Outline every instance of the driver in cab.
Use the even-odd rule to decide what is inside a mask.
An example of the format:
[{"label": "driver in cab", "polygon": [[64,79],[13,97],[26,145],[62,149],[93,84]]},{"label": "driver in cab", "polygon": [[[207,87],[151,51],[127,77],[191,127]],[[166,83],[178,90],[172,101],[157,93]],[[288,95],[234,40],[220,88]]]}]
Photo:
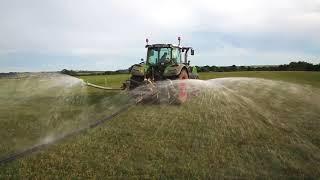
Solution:
[{"label": "driver in cab", "polygon": [[166,52],[165,52],[160,59],[159,63],[160,61],[160,63],[164,63],[170,58],[167,57],[168,53]]}]

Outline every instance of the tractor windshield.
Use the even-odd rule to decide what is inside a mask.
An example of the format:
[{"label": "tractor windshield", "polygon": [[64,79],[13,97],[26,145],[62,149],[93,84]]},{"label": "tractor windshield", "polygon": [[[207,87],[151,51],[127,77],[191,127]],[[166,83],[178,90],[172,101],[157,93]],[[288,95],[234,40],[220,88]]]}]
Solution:
[{"label": "tractor windshield", "polygon": [[160,63],[169,62],[171,58],[171,48],[158,48],[154,47],[156,48],[150,48],[148,49],[147,58],[147,63],[153,65],[159,64]]},{"label": "tractor windshield", "polygon": [[177,63],[181,63],[181,52],[179,48],[174,47],[172,50],[172,62]]}]

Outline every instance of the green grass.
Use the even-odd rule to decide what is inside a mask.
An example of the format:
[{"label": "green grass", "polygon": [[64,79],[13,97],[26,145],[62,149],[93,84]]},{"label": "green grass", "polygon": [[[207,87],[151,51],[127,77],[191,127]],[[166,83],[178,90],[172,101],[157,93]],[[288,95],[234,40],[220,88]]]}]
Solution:
[{"label": "green grass", "polygon": [[[207,79],[222,77],[256,77],[298,83],[297,85],[283,82],[263,81],[244,81],[226,82],[222,89],[216,89],[195,97],[182,106],[164,105],[138,105],[99,127],[91,130],[84,134],[69,138],[42,151],[6,165],[0,167],[0,179],[14,178],[23,178],[40,179],[53,178],[57,179],[77,177],[102,179],[109,178],[203,178],[246,178],[250,179],[262,177],[271,178],[320,178],[320,134],[319,73],[307,72],[233,72],[231,73],[201,73],[200,78]],[[37,94],[24,104],[5,107],[1,106],[0,111],[0,122],[6,121],[7,125],[1,128],[1,139],[14,137],[18,131],[21,138],[24,132],[31,137],[30,131],[38,131],[34,126],[39,124],[43,119],[37,119],[38,113],[48,112],[45,108],[47,102],[55,102],[56,93],[46,95]],[[70,116],[66,121],[72,121],[79,112],[69,112],[71,108],[80,111],[90,107],[90,117],[98,117],[113,111],[107,108],[115,102],[120,108],[121,102],[115,92],[98,91],[90,88],[86,93],[89,105],[68,103],[55,111],[68,113],[64,115],[60,114],[57,118],[58,124],[63,122],[63,117]],[[105,76],[86,76],[80,77],[92,83],[113,87],[120,87],[122,80],[126,79],[126,75],[107,76],[108,84],[105,83]],[[51,129],[52,124],[42,126],[42,131],[45,135],[45,128]],[[26,120],[19,128],[16,127],[22,117]],[[4,102],[11,98],[3,95],[0,99]],[[1,80],[0,84],[8,84],[9,80]],[[86,123],[90,122],[83,118],[81,122]],[[11,108],[16,113],[8,113]],[[6,145],[13,142],[9,139]],[[14,129],[10,136],[10,128]],[[77,96],[72,92],[72,97]],[[60,105],[65,102],[64,98]]]},{"label": "green grass", "polygon": [[262,78],[276,80],[286,81],[289,82],[302,84],[315,86],[316,87],[320,87],[320,72],[314,72],[294,71],[291,72],[289,71],[272,72],[266,71],[246,71],[242,72],[216,72],[200,73],[200,78],[205,80],[208,79],[216,78],[233,77],[243,77]]},{"label": "green grass", "polygon": [[118,75],[103,75],[85,76],[78,76],[78,78],[80,78],[87,82],[98,85],[108,87],[116,88],[120,88],[123,82],[125,82],[128,78],[129,80],[130,75],[128,74],[120,74]]},{"label": "green grass", "polygon": [[88,89],[82,85],[80,80],[72,77],[50,75],[52,76],[38,76],[22,79],[0,79],[0,118],[1,126],[0,137],[5,140],[0,141],[0,156],[2,157],[18,150],[24,149],[33,145],[41,143],[44,137],[52,135],[53,136],[62,132],[68,132],[88,124],[92,121],[111,113],[114,109],[105,108],[112,105],[116,108],[120,98],[117,97],[118,92],[95,90],[97,89]]},{"label": "green grass", "polygon": [[[320,72],[313,72],[293,71],[291,72],[289,71],[271,72],[265,71],[245,71],[241,72],[214,72],[200,73],[200,79],[206,80],[215,78],[234,77],[242,77],[263,78],[268,79],[285,81],[295,83],[310,85],[317,87],[320,87]],[[111,87],[116,88],[120,87],[124,81],[128,79],[131,76],[127,74],[122,74],[120,75],[108,75],[86,76],[80,76],[78,77],[84,80],[84,81],[103,86]]]}]

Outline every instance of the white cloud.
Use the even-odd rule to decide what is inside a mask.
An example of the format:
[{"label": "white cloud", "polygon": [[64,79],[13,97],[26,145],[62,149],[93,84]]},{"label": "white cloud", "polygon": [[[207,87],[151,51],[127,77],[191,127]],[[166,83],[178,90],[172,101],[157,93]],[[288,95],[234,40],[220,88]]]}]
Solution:
[{"label": "white cloud", "polygon": [[[108,1],[98,0],[53,0],[45,1],[39,0],[21,1],[0,1],[0,50],[1,54],[8,52],[58,53],[82,56],[97,56],[106,57],[126,54],[131,54],[135,56],[144,55],[144,38],[149,37],[152,43],[157,42],[176,42],[176,36],[183,36],[183,42],[189,45],[198,46],[189,42],[195,42],[193,32],[213,32],[233,33],[259,36],[263,36],[267,33],[275,34],[279,37],[285,36],[289,39],[301,39],[320,45],[320,0],[314,0],[222,0],[165,0],[161,1],[141,0],[112,0]],[[219,42],[211,46],[232,46],[227,42]],[[201,51],[200,55],[206,53],[210,55],[210,51]],[[196,47],[200,49],[210,49],[210,47]],[[273,53],[260,51],[257,55],[265,53]],[[230,49],[230,54],[236,53]],[[305,56],[310,56],[306,52]]]}]

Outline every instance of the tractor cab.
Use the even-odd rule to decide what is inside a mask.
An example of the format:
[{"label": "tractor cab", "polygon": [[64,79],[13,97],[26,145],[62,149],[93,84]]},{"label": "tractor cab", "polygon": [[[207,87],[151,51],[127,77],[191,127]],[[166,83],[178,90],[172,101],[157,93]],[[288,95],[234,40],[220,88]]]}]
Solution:
[{"label": "tractor cab", "polygon": [[153,66],[156,65],[165,65],[173,64],[171,65],[182,63],[181,60],[181,48],[170,44],[157,44],[153,45],[147,45],[147,55],[146,64],[149,65]]},{"label": "tractor cab", "polygon": [[191,50],[191,55],[194,55],[194,50],[190,47],[181,47],[176,45],[170,44],[155,44],[151,45],[146,45],[147,51],[147,55],[146,64],[151,66],[168,65],[175,65],[182,64],[189,65],[191,61],[187,61],[188,51]]}]

